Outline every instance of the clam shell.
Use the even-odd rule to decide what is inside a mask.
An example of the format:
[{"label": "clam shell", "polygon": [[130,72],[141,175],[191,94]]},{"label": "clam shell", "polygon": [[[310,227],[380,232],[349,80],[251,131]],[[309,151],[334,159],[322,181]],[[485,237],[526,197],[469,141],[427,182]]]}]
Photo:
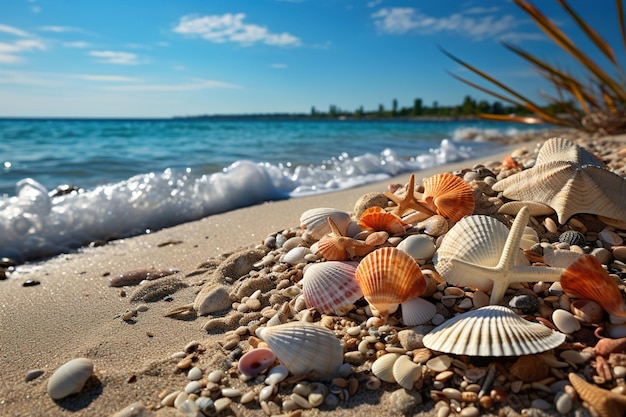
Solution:
[{"label": "clam shell", "polygon": [[473,189],[461,178],[451,173],[441,173],[428,178],[423,181],[424,187],[423,200],[429,207],[434,207],[437,213],[451,220],[458,221],[464,217],[472,214],[475,205]]},{"label": "clam shell", "polygon": [[[480,276],[470,276],[460,268],[455,268],[451,259],[461,259],[467,262],[485,266],[496,266],[499,261],[510,230],[502,223],[491,217],[480,215],[474,215],[465,218],[456,223],[444,237],[435,257],[435,266],[440,275],[448,282],[454,285],[460,285],[473,287],[483,291],[487,291],[493,286],[493,282]],[[519,259],[516,263],[528,263],[524,259]],[[523,254],[520,250],[519,257],[523,258]]]},{"label": "clam shell", "polygon": [[436,250],[436,247],[431,238],[425,235],[419,234],[417,235],[410,235],[403,239],[397,246],[397,248],[407,253],[417,261],[430,259],[434,254]]},{"label": "clam shell", "polygon": [[432,350],[460,355],[479,356],[516,356],[536,354],[559,346],[565,339],[565,335],[554,331],[544,325],[528,321],[520,317],[507,307],[491,305],[461,314],[443,323],[424,336],[423,341],[424,345]]},{"label": "clam shell", "polygon": [[623,320],[626,316],[626,306],[622,297],[621,291],[594,255],[583,255],[567,268],[561,277],[561,285],[564,291],[573,297],[595,301],[601,305],[612,317],[611,319]]},{"label": "clam shell", "polygon": [[417,297],[423,293],[426,288],[426,282],[417,263],[406,253],[394,247],[382,247],[372,252],[362,259],[356,270],[355,277],[368,303],[383,316],[395,310],[398,304],[402,303],[409,299]]},{"label": "clam shell", "polygon": [[307,307],[312,307],[322,314],[327,314],[334,313],[338,315],[346,315],[355,302],[363,296],[361,289],[355,278],[357,263],[352,262],[328,261],[309,265],[305,270],[301,281],[303,294]]},{"label": "clam shell", "polygon": [[88,379],[93,374],[94,364],[90,359],[84,358],[77,358],[67,362],[56,370],[52,375],[48,381],[47,388],[47,392],[52,399],[58,400],[66,397],[81,390]]},{"label": "clam shell", "polygon": [[380,207],[375,206],[367,209],[359,219],[358,223],[363,229],[377,231],[385,231],[391,235],[404,234],[406,225],[399,216],[386,211]]},{"label": "clam shell", "polygon": [[425,233],[431,236],[437,237],[442,235],[446,233],[449,229],[448,222],[444,216],[440,215],[433,215],[424,220],[417,223],[416,227],[421,230],[424,230]]},{"label": "clam shell", "polygon": [[386,382],[395,383],[396,380],[393,374],[393,367],[395,362],[401,355],[397,353],[388,353],[378,358],[372,363],[371,370],[374,375],[381,380]]},{"label": "clam shell", "polygon": [[406,355],[402,355],[393,363],[392,372],[394,378],[399,385],[408,390],[413,389],[415,384],[422,376],[422,365],[412,361],[410,357]]},{"label": "clam shell", "polygon": [[432,319],[437,312],[436,306],[431,302],[420,297],[417,297],[412,299],[408,300],[401,304],[402,314],[402,321],[407,326],[415,326],[426,323]]},{"label": "clam shell", "polygon": [[305,322],[291,322],[271,327],[261,327],[256,330],[256,335],[267,343],[278,359],[292,374],[297,375],[305,374],[311,371],[316,371],[319,377],[331,377],[337,373],[343,362],[343,347],[332,331],[317,325]]},{"label": "clam shell", "polygon": [[335,208],[313,208],[302,213],[300,217],[300,224],[302,228],[306,230],[308,234],[316,240],[318,240],[331,231],[327,221],[329,217],[335,222],[342,234],[344,235],[349,225],[352,220],[349,213]]},{"label": "clam shell", "polygon": [[244,375],[248,377],[253,377],[261,373],[270,367],[274,362],[276,358],[275,354],[270,349],[264,348],[257,348],[249,351],[241,357],[238,363],[238,370]]}]

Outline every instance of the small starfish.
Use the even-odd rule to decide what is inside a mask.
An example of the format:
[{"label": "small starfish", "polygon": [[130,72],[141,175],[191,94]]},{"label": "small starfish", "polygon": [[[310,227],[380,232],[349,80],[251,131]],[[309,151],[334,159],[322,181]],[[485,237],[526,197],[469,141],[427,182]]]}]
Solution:
[{"label": "small starfish", "polygon": [[347,260],[355,256],[361,256],[369,252],[374,248],[364,241],[344,236],[335,222],[329,217],[327,219],[331,232],[322,237],[318,242],[318,251],[328,260],[336,260],[340,261]]},{"label": "small starfish", "polygon": [[383,192],[384,195],[395,203],[394,213],[401,217],[406,212],[411,209],[429,214],[430,216],[437,214],[427,207],[421,202],[415,198],[414,191],[414,187],[415,179],[414,174],[411,174],[405,195],[402,198],[395,194],[390,192]]},{"label": "small starfish", "polygon": [[515,261],[520,248],[520,242],[525,228],[530,216],[528,207],[523,207],[519,212],[513,223],[508,235],[497,266],[488,266],[476,264],[455,258],[449,259],[454,268],[459,268],[464,271],[466,275],[481,277],[494,283],[491,291],[490,304],[499,304],[510,284],[516,282],[559,281],[564,269],[560,268],[522,265],[515,265]]},{"label": "small starfish", "polygon": [[601,417],[621,417],[625,415],[626,411],[626,397],[601,388],[593,384],[587,382],[575,373],[570,373],[568,376],[570,382],[582,400],[587,402],[597,413]]}]

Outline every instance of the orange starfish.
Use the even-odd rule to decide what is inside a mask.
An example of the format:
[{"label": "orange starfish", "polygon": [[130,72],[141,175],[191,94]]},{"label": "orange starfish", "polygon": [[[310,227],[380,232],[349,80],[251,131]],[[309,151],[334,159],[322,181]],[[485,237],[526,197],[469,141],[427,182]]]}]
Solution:
[{"label": "orange starfish", "polygon": [[428,208],[415,198],[414,191],[414,185],[415,179],[414,174],[411,174],[405,195],[402,197],[390,192],[383,192],[384,195],[395,203],[394,213],[401,216],[410,209],[426,213],[432,216],[437,214]]},{"label": "orange starfish", "polygon": [[318,252],[328,260],[344,261],[356,256],[362,256],[374,249],[364,241],[344,236],[334,221],[328,216],[327,221],[330,227],[331,232],[323,236],[318,242]]},{"label": "orange starfish", "polygon": [[571,384],[575,389],[581,399],[587,402],[597,413],[601,417],[623,417],[626,411],[626,397],[601,388],[593,384],[587,382],[575,373],[570,373],[568,376]]}]

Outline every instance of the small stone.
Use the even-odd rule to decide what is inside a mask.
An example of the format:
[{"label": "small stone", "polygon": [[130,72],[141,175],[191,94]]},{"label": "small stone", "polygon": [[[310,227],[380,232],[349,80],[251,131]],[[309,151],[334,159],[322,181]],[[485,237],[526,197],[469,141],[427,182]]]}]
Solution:
[{"label": "small stone", "polygon": [[573,406],[573,402],[571,397],[567,393],[563,392],[559,392],[555,397],[555,405],[556,409],[559,413],[564,415],[568,414],[571,410]]},{"label": "small stone", "polygon": [[480,411],[477,407],[471,406],[463,408],[459,414],[460,417],[476,417],[480,416]]},{"label": "small stone", "polygon": [[451,357],[447,355],[441,355],[433,358],[429,360],[426,364],[429,369],[435,372],[442,372],[447,370],[450,368],[452,361]]},{"label": "small stone", "polygon": [[211,372],[210,372],[207,378],[208,381],[211,382],[215,383],[219,383],[221,379],[223,376],[223,371],[221,370],[215,370]]},{"label": "small stone", "polygon": [[619,245],[621,246],[615,246],[612,251],[612,253],[615,259],[620,260],[618,261],[626,262],[626,246],[625,246]]},{"label": "small stone", "polygon": [[546,217],[543,223],[546,228],[546,230],[552,233],[556,233],[558,231],[558,227],[554,220],[552,218],[548,217]]},{"label": "small stone", "polygon": [[203,375],[203,373],[201,369],[197,367],[193,367],[188,371],[187,378],[188,379],[192,381],[196,381],[201,379]]},{"label": "small stone", "polygon": [[514,296],[509,302],[509,306],[513,308],[519,309],[524,314],[529,314],[536,311],[539,307],[539,299],[535,296],[523,294],[523,295]]},{"label": "small stone", "polygon": [[398,340],[401,346],[408,351],[414,350],[419,348],[423,348],[424,346],[422,341],[424,336],[411,329],[405,329],[398,332]]},{"label": "small stone", "polygon": [[473,297],[473,304],[475,308],[478,308],[483,307],[489,305],[490,298],[487,294],[482,291],[475,291]]},{"label": "small stone", "polygon": [[605,248],[594,248],[591,253],[591,254],[595,256],[601,264],[607,265],[611,262],[613,257],[612,252]]},{"label": "small stone", "polygon": [[541,410],[546,411],[551,409],[552,405],[544,399],[539,398],[537,399],[536,399],[531,402],[531,406],[532,408],[536,408]]},{"label": "small stone", "polygon": [[420,393],[416,391],[408,391],[403,388],[395,391],[390,395],[389,400],[392,409],[396,411],[401,415],[412,415],[414,410],[418,406],[422,403],[422,398]]},{"label": "small stone", "polygon": [[620,365],[613,367],[613,372],[615,377],[618,378],[622,378],[626,377],[626,367],[624,366],[618,366]]},{"label": "small stone", "polygon": [[566,361],[579,365],[586,363],[587,361],[591,359],[591,353],[586,351],[569,350],[565,350],[560,353],[561,358]]},{"label": "small stone", "polygon": [[111,415],[110,417],[148,417],[156,415],[151,411],[146,408],[143,403],[139,402],[135,402],[120,410]]},{"label": "small stone", "polygon": [[555,326],[562,332],[566,334],[570,334],[580,330],[581,326],[579,321],[568,311],[561,309],[555,309],[552,315],[552,320]]},{"label": "small stone", "polygon": [[32,370],[27,373],[25,377],[25,382],[29,382],[37,378],[42,375],[45,371],[40,369],[36,369],[38,370]]},{"label": "small stone", "polygon": [[603,228],[598,234],[598,238],[602,240],[604,242],[610,245],[621,245],[624,243],[623,238],[612,230],[608,228]]}]

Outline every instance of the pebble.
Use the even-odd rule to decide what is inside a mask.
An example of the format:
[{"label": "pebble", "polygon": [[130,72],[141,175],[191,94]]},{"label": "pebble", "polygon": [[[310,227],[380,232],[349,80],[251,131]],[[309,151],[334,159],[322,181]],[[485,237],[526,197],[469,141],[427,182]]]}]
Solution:
[{"label": "pebble", "polygon": [[215,383],[219,383],[222,378],[224,373],[223,372],[222,370],[215,370],[211,372],[210,372],[207,378],[208,381],[211,382]]},{"label": "pebble", "polygon": [[565,361],[580,365],[586,363],[590,359],[592,355],[590,352],[584,351],[569,350],[565,350],[560,353],[560,357]]},{"label": "pebble", "polygon": [[426,235],[420,234],[415,235],[410,235],[401,241],[397,248],[407,253],[417,260],[430,259],[433,255],[435,253],[436,247],[431,238]]},{"label": "pebble", "polygon": [[543,223],[547,231],[552,232],[550,233],[555,233],[558,231],[558,227],[554,220],[550,217],[546,217]]},{"label": "pebble", "polygon": [[222,397],[214,401],[215,413],[218,414],[223,411],[228,407],[229,407],[231,403],[231,399],[227,397]]},{"label": "pebble", "polygon": [[420,334],[415,331],[411,329],[405,329],[407,330],[402,330],[397,334],[399,343],[402,347],[408,351],[410,351],[424,347],[422,340],[423,340],[424,335]]},{"label": "pebble", "polygon": [[600,263],[605,265],[609,264],[612,260],[613,256],[612,252],[605,248],[594,248],[591,253],[593,255],[597,258]]},{"label": "pebble", "polygon": [[25,377],[25,382],[29,382],[37,378],[42,375],[46,371],[39,369],[35,370],[32,370],[27,373]]},{"label": "pebble", "polygon": [[598,234],[598,238],[602,240],[604,242],[610,245],[621,245],[624,243],[623,238],[612,230],[608,228],[603,228]]},{"label": "pebble", "polygon": [[564,392],[559,392],[555,397],[555,406],[557,411],[563,415],[568,414],[572,410],[573,404],[572,398],[568,394]]},{"label": "pebble", "polygon": [[623,262],[626,262],[626,246],[624,246],[620,245],[613,248],[612,253],[615,258],[616,259]]},{"label": "pebble", "polygon": [[202,386],[200,382],[198,381],[191,381],[186,385],[185,390],[186,394],[196,393],[202,390]]},{"label": "pebble", "polygon": [[562,332],[566,334],[570,334],[580,330],[581,326],[579,321],[568,311],[561,309],[555,309],[552,315],[552,320],[555,326]]},{"label": "pebble", "polygon": [[154,416],[154,413],[146,408],[143,403],[139,402],[135,402],[120,410],[111,415],[110,417],[145,417]]},{"label": "pebble", "polygon": [[474,293],[473,300],[473,304],[475,308],[478,308],[483,307],[489,305],[489,300],[490,298],[485,292],[481,291],[477,291]]},{"label": "pebble", "polygon": [[58,400],[66,397],[81,390],[86,382],[93,373],[94,368],[94,364],[90,359],[84,358],[76,358],[67,362],[58,368],[52,375],[48,381],[47,388],[48,395],[53,399]]},{"label": "pebble", "polygon": [[193,367],[188,371],[187,378],[188,379],[192,381],[196,381],[201,379],[203,375],[203,371],[199,368],[197,367]]},{"label": "pebble", "polygon": [[274,393],[275,387],[275,385],[269,385],[262,388],[259,393],[259,401],[266,401],[270,399]]},{"label": "pebble", "polygon": [[447,355],[441,355],[433,358],[427,361],[426,366],[431,370],[435,372],[443,372],[449,369],[451,365],[452,361],[451,357]]},{"label": "pebble", "polygon": [[398,412],[401,415],[412,415],[413,410],[422,403],[422,398],[420,393],[416,391],[408,391],[403,388],[392,392],[389,398],[389,402],[391,403],[391,408]]},{"label": "pebble", "polygon": [[529,314],[538,310],[539,306],[539,301],[538,297],[524,294],[515,296],[509,301],[509,306],[513,308],[519,309],[524,314]]},{"label": "pebble", "polygon": [[480,411],[477,407],[471,406],[463,408],[459,414],[460,417],[476,417],[480,416]]},{"label": "pebble", "polygon": [[221,391],[222,396],[231,398],[233,397],[237,397],[241,396],[241,390],[234,388],[223,388]]},{"label": "pebble", "polygon": [[613,367],[613,373],[616,378],[625,378],[626,376],[626,367],[624,366],[619,366],[619,365]]}]

